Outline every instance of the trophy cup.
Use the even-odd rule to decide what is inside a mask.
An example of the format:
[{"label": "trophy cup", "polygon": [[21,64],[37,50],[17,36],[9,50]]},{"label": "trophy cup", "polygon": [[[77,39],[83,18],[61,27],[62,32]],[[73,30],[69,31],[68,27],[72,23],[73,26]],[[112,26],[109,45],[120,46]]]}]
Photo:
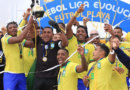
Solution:
[{"label": "trophy cup", "polygon": [[[40,7],[38,4],[38,0],[36,0],[36,6],[34,0],[32,0],[31,9],[32,7],[32,15],[34,15],[38,18],[43,17],[44,13],[43,7]],[[34,7],[34,5],[35,5],[35,6]]]}]

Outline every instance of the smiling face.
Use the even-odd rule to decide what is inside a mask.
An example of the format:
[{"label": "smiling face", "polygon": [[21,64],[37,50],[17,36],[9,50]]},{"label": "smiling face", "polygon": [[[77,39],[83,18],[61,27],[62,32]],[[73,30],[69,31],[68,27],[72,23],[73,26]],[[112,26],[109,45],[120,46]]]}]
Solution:
[{"label": "smiling face", "polygon": [[9,26],[8,24],[7,30],[9,35],[14,36],[12,37],[17,36],[17,28],[15,24],[10,24]]},{"label": "smiling face", "polygon": [[52,40],[53,35],[54,35],[51,29],[52,28],[44,28],[44,30],[42,32],[42,40],[43,38],[44,42],[48,42]]},{"label": "smiling face", "polygon": [[84,28],[81,27],[77,29],[77,33],[76,34],[77,40],[81,43],[85,42],[85,38],[87,34],[86,33]]},{"label": "smiling face", "polygon": [[59,63],[59,64],[63,64],[65,60],[69,57],[67,52],[65,50],[61,49],[60,49],[57,54],[57,59]]},{"label": "smiling face", "polygon": [[[93,43],[97,46],[98,46],[100,42],[100,38],[98,38],[100,37],[96,38],[91,42]],[[97,36],[91,36],[91,39],[95,37]]]}]

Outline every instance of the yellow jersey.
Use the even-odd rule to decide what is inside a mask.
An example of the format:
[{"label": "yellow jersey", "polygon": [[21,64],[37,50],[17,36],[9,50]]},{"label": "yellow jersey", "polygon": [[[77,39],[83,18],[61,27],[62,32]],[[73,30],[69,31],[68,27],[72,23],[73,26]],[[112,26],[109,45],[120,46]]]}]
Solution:
[{"label": "yellow jersey", "polygon": [[23,58],[24,57],[20,58],[20,49],[24,50],[23,49],[23,47],[26,41],[25,39],[20,45],[21,45],[21,48],[20,48],[18,43],[14,44],[9,44],[8,41],[12,36],[8,35],[6,35],[2,38],[1,42],[2,40],[2,46],[6,60],[5,65],[6,63],[5,70],[3,71],[13,73],[24,73],[24,67]]},{"label": "yellow jersey", "polygon": [[130,42],[130,33],[129,31],[125,37],[128,42]]},{"label": "yellow jersey", "polygon": [[[85,57],[86,59],[88,64],[91,62],[89,61],[93,61],[93,53],[95,49],[94,45],[90,44],[87,44],[84,48],[83,46],[84,50]],[[78,44],[83,45],[83,44],[78,43],[77,39],[74,35],[72,38],[68,40],[69,42],[68,48],[69,54],[69,56],[77,50],[77,46]],[[75,63],[79,65],[81,65],[81,57],[79,53],[77,52],[68,60]],[[84,75],[86,75],[87,72],[85,71],[83,72],[78,74],[78,78],[82,79]]]},{"label": "yellow jersey", "polygon": [[[111,85],[113,90],[127,90],[128,89],[127,84],[126,76],[127,78],[128,76],[128,70],[118,59],[117,57],[113,66],[114,67],[119,67],[124,69],[124,73],[119,75],[121,75],[121,77],[116,73],[118,72],[112,71],[112,76]],[[129,48],[128,44],[126,43],[121,43],[119,47],[120,48],[125,52],[123,53],[125,53],[129,56],[130,56],[130,52],[129,52],[126,50],[125,49]],[[110,47],[110,43],[107,43],[107,46]]]},{"label": "yellow jersey", "polygon": [[88,76],[89,76],[89,86],[90,90],[112,90],[111,87],[111,83],[110,85],[111,81],[112,73],[113,64],[109,61],[108,57],[101,59],[96,62],[93,62],[89,64],[88,69],[88,74],[90,70],[93,65],[94,65],[94,67]]},{"label": "yellow jersey", "polygon": [[58,90],[77,90],[77,86],[78,78],[77,80],[78,73],[77,75],[76,68],[77,64],[76,64],[72,62],[68,62],[66,66],[65,66],[61,68],[60,66],[60,70],[58,76],[58,80],[57,78],[58,82]]},{"label": "yellow jersey", "polygon": [[[130,49],[130,44],[126,43],[120,43],[119,48],[123,49],[121,50]],[[110,47],[110,43],[108,42],[107,41],[106,46],[108,46],[109,49]]]},{"label": "yellow jersey", "polygon": [[24,65],[25,76],[27,77],[30,69],[33,63],[36,58],[36,49],[34,48],[28,48],[24,47],[23,49],[23,53]]}]

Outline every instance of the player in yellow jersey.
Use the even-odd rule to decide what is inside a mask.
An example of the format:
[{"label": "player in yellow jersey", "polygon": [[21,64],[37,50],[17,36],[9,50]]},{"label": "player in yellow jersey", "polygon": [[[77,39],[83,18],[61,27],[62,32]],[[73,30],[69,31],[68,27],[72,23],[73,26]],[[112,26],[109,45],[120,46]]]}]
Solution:
[{"label": "player in yellow jersey", "polygon": [[[127,84],[127,79],[126,79],[128,76],[128,70],[118,59],[117,57],[116,60],[114,64],[113,69],[116,70],[115,72],[114,70],[112,73],[112,78],[111,82],[113,90],[117,89],[120,90],[124,90],[128,89]],[[128,51],[125,51],[129,49],[130,49],[130,45],[126,43],[122,43],[121,36],[123,35],[122,30],[120,27],[116,27],[114,30],[114,33],[115,37],[119,38],[120,42],[121,42],[119,46],[119,48],[121,48],[124,52],[125,53],[129,56],[130,56]],[[110,43],[108,42],[106,44],[110,49]],[[118,71],[118,73],[122,73],[119,75],[121,75],[120,77],[117,73],[116,71],[117,71]]]},{"label": "player in yellow jersey", "polygon": [[[24,47],[23,49],[23,53],[24,65],[25,77],[27,77],[30,69],[33,63],[36,58],[36,49],[34,48],[30,48]],[[30,32],[28,32],[26,38],[26,40],[32,41],[31,37]]]},{"label": "player in yellow jersey", "polygon": [[130,33],[129,31],[125,37],[125,38],[129,43],[130,41]]},{"label": "player in yellow jersey", "polygon": [[57,54],[57,59],[60,65],[61,64],[62,64],[60,68],[60,70],[58,76],[58,90],[78,90],[77,87],[77,79],[78,73],[82,72],[86,70],[87,70],[87,65],[84,53],[84,49],[85,48],[81,47],[81,45],[76,46],[79,48],[77,50],[78,52],[81,56],[81,60],[82,64],[80,65],[77,64],[70,61],[65,62],[65,60],[69,57],[69,53],[68,50],[64,49],[60,49]]},{"label": "player in yellow jersey", "polygon": [[[69,55],[70,55],[76,51],[77,50],[77,46],[75,45],[81,44],[79,45],[84,45],[85,43],[85,37],[87,36],[86,32],[86,28],[83,26],[78,26],[76,34],[76,36],[73,35],[73,30],[71,28],[76,19],[76,15],[74,15],[71,19],[67,25],[66,35],[68,39],[69,43],[68,48],[67,48],[69,51]],[[87,45],[83,47],[85,52],[84,51],[85,57],[86,58],[88,65],[92,59],[93,61],[93,52],[95,48],[92,44],[87,44]],[[78,90],[85,90],[86,87],[84,85],[82,79],[84,75],[86,75],[87,72],[85,71],[86,72],[79,73],[78,76]],[[70,58],[69,61],[76,63],[80,65],[81,65],[81,57],[79,53],[78,52]],[[82,4],[76,12],[76,13],[80,13],[84,11],[84,7],[83,9],[84,4]],[[76,81],[75,83],[77,83]]]},{"label": "player in yellow jersey", "polygon": [[[123,51],[124,49],[129,51],[130,49],[130,45],[127,43],[122,43],[122,38],[121,37],[123,36],[122,29],[120,27],[116,27],[115,29],[114,27],[114,35],[117,35],[120,39],[121,45],[120,43],[120,47]],[[109,47],[110,47],[109,42],[108,42],[105,44]]]},{"label": "player in yellow jersey", "polygon": [[[7,27],[7,33],[2,39],[2,45],[6,60],[6,64],[4,72],[4,79],[3,77],[4,85],[4,90],[16,90],[20,89],[22,90],[26,90],[26,81],[24,72],[23,63],[23,57],[22,50],[24,46],[27,47],[34,47],[34,45],[32,41],[28,41],[24,40],[23,42],[23,40],[25,37],[29,29],[32,27],[33,23],[33,17],[31,16],[28,24],[23,32],[18,36],[17,35],[17,26],[13,23],[12,22],[8,23],[6,29]],[[30,13],[30,10],[32,9],[27,9],[27,13]]]},{"label": "player in yellow jersey", "polygon": [[[96,61],[94,62],[90,64],[89,63],[87,76],[84,76],[83,80],[85,85],[85,86],[89,85],[90,90],[112,90],[111,83],[110,85],[111,81],[112,73],[113,64],[115,61],[115,54],[113,49],[112,51],[112,45],[111,43],[110,54],[109,53],[109,49],[106,45],[103,44],[99,45],[98,45],[95,50],[93,54],[93,59]],[[111,38],[115,38],[114,37],[112,30],[112,26],[108,24],[107,23],[105,27],[104,25],[104,30],[108,30],[105,32],[107,32],[111,33],[113,37]]]}]

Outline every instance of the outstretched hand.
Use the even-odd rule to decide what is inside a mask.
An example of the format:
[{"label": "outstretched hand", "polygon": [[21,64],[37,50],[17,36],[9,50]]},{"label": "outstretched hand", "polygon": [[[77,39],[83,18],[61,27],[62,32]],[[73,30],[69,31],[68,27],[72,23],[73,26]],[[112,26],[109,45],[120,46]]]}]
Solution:
[{"label": "outstretched hand", "polygon": [[80,55],[83,56],[84,56],[84,48],[80,45],[79,44],[77,50]]},{"label": "outstretched hand", "polygon": [[112,46],[115,50],[119,47],[120,43],[120,41],[116,36],[112,41]]},{"label": "outstretched hand", "polygon": [[78,8],[77,12],[80,13],[84,11],[84,5],[86,4],[80,4],[82,5]]}]

